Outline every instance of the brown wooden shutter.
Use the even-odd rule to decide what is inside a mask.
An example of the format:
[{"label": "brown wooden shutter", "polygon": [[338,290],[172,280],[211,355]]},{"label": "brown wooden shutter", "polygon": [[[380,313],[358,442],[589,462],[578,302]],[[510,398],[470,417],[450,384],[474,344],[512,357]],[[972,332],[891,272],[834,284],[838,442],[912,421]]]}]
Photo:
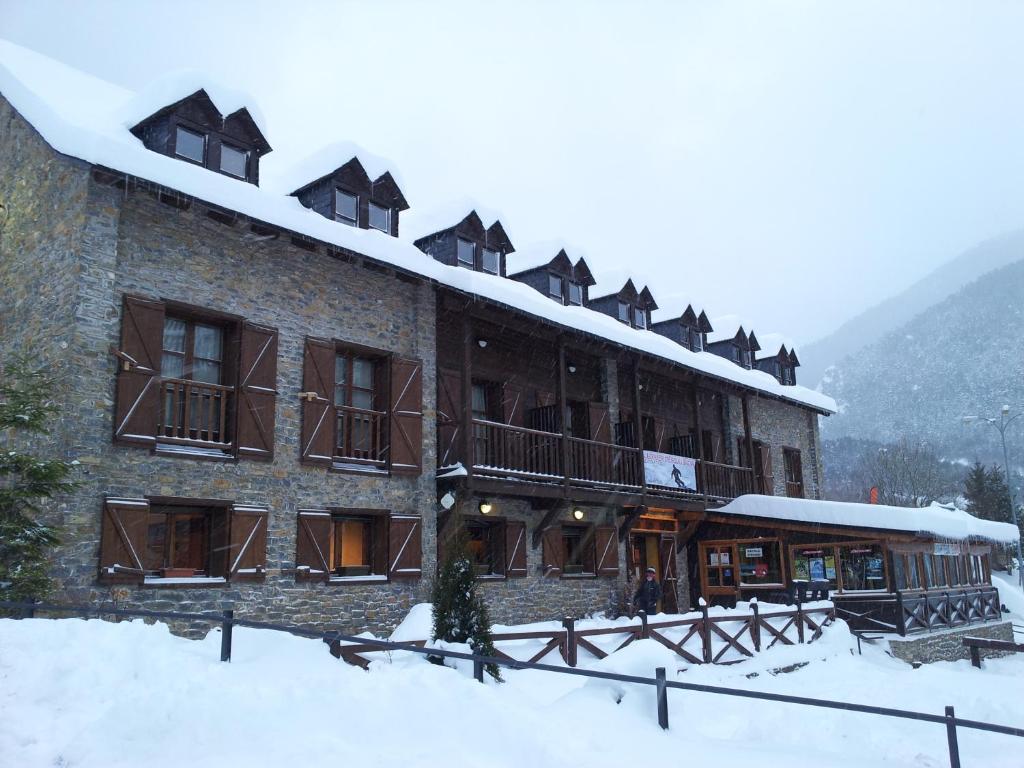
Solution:
[{"label": "brown wooden shutter", "polygon": [[584,536],[581,544],[582,550],[581,555],[583,572],[587,574],[596,574],[596,563],[597,557],[596,548],[595,529],[591,527],[584,532]]},{"label": "brown wooden shutter", "polygon": [[526,524],[522,521],[505,521],[505,577],[527,577],[527,555]]},{"label": "brown wooden shutter", "polygon": [[422,518],[418,515],[393,514],[390,519],[389,532],[389,557],[390,561],[389,576],[393,579],[416,579],[422,576]]},{"label": "brown wooden shutter", "polygon": [[303,365],[303,391],[300,395],[302,402],[300,460],[304,463],[330,466],[335,449],[335,420],[333,404],[335,381],[335,370],[336,352],[334,343],[326,340],[306,337]]},{"label": "brown wooden shutter", "polygon": [[234,505],[230,511],[230,524],[227,577],[233,581],[263,581],[266,573],[266,553],[268,514],[267,508],[241,505]]},{"label": "brown wooden shutter", "polygon": [[774,495],[774,478],[772,469],[771,450],[769,445],[758,444],[755,451],[758,459],[759,473],[759,480],[761,484],[761,493],[764,495]]},{"label": "brown wooden shutter", "polygon": [[418,475],[422,470],[423,418],[422,409],[422,372],[423,366],[421,361],[392,356],[390,364],[391,404],[390,416],[390,464],[392,473]]},{"label": "brown wooden shutter", "polygon": [[301,580],[326,580],[329,576],[330,566],[328,562],[332,525],[330,512],[323,510],[299,510],[297,517],[296,560],[296,577]]},{"label": "brown wooden shutter", "polygon": [[237,452],[239,456],[268,460],[273,459],[276,398],[277,392],[276,388],[278,333],[276,329],[245,322],[241,329],[239,369],[239,383],[237,395]]},{"label": "brown wooden shutter", "polygon": [[608,444],[612,443],[612,436],[608,405],[603,403],[593,402],[589,402],[588,407],[589,429],[590,439],[599,442]]},{"label": "brown wooden shutter", "polygon": [[502,388],[502,420],[508,425],[521,427],[525,425],[525,395],[522,387],[507,381]]},{"label": "brown wooden shutter", "polygon": [[542,540],[543,576],[553,578],[561,577],[564,561],[564,547],[561,525],[555,524],[543,531]]},{"label": "brown wooden shutter", "polygon": [[101,531],[99,570],[100,580],[106,582],[142,582],[145,570],[143,560],[147,544],[148,522],[151,504],[145,499],[107,498],[104,503]]},{"label": "brown wooden shutter", "polygon": [[595,545],[597,557],[597,576],[617,576],[619,572],[618,546],[616,528],[612,526],[598,526],[595,530]]},{"label": "brown wooden shutter", "polygon": [[123,302],[121,337],[120,347],[117,351],[118,365],[114,427],[115,442],[151,445],[155,443],[160,410],[160,375],[165,306],[162,302],[125,295]]},{"label": "brown wooden shutter", "polygon": [[460,455],[459,426],[462,418],[461,375],[456,371],[439,369],[437,376],[437,432],[438,450],[437,463],[439,467],[451,466],[458,463]]}]

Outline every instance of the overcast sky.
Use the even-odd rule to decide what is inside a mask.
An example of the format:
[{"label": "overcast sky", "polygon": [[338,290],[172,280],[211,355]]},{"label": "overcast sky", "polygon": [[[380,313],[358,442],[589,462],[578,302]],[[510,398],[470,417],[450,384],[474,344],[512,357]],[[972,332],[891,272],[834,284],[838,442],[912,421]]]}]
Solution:
[{"label": "overcast sky", "polygon": [[394,162],[411,206],[429,208],[466,195],[499,212],[516,246],[558,237],[578,246],[596,272],[627,267],[650,279],[655,299],[679,292],[702,300],[711,314],[740,313],[760,334],[779,330],[804,343],[825,334],[858,311],[900,290],[967,247],[1024,223],[1024,108],[1019,82],[1024,68],[1024,2],[795,2],[473,2],[275,3],[0,0],[0,35],[135,90],[166,70],[196,68],[254,94],[267,118],[273,161],[287,164],[334,140],[350,140]]}]

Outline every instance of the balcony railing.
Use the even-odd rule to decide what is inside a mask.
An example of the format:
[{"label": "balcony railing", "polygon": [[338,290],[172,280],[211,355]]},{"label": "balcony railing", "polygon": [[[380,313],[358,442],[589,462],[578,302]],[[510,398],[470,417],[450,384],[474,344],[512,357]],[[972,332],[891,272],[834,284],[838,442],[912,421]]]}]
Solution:
[{"label": "balcony railing", "polygon": [[562,435],[521,427],[515,427],[496,422],[473,419],[474,466],[514,474],[555,477],[563,477],[562,458]]},{"label": "balcony railing", "polygon": [[577,438],[569,438],[572,481],[637,488],[642,485],[641,473],[642,469],[641,454],[637,449]]},{"label": "balcony railing", "polygon": [[387,446],[383,432],[386,414],[384,412],[347,406],[335,406],[337,425],[337,444],[335,448],[335,457],[343,461],[379,466],[384,464],[386,460],[385,454]]},{"label": "balcony railing", "polygon": [[731,499],[746,494],[753,493],[753,471],[749,468],[705,461],[700,461],[698,465],[698,488],[704,494],[710,497],[725,499]]},{"label": "balcony railing", "polygon": [[159,442],[225,447],[231,444],[229,420],[234,394],[234,387],[181,379],[165,378],[160,383],[162,399],[158,429]]}]

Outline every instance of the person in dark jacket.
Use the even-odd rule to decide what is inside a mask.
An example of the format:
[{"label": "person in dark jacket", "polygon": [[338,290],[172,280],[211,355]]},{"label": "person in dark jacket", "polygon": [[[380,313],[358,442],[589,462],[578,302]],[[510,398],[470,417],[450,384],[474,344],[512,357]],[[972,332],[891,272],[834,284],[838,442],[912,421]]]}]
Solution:
[{"label": "person in dark jacket", "polygon": [[649,615],[657,614],[657,605],[661,595],[661,588],[655,578],[657,572],[652,566],[646,569],[645,577],[638,586],[633,598],[633,602],[634,608],[638,611],[643,611]]}]

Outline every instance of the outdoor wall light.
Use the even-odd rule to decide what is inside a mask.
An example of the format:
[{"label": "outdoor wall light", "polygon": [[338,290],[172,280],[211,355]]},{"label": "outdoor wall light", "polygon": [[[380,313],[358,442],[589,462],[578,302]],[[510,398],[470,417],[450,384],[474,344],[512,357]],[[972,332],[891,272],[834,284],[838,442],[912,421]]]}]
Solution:
[{"label": "outdoor wall light", "polygon": [[584,511],[579,508],[574,508],[572,514],[573,518],[578,521],[582,520],[584,517]]},{"label": "outdoor wall light", "polygon": [[479,504],[479,509],[480,513],[486,515],[492,513],[493,505],[489,501],[485,500],[481,500]]},{"label": "outdoor wall light", "polygon": [[441,506],[446,510],[450,510],[454,505],[456,500],[454,495],[449,491],[444,494],[440,500]]},{"label": "outdoor wall light", "polygon": [[570,374],[575,374],[577,369],[575,365],[570,364],[567,369]]},{"label": "outdoor wall light", "polygon": [[477,339],[477,343],[480,348],[486,348],[488,345],[488,341],[485,339],[480,338],[482,339]]}]

